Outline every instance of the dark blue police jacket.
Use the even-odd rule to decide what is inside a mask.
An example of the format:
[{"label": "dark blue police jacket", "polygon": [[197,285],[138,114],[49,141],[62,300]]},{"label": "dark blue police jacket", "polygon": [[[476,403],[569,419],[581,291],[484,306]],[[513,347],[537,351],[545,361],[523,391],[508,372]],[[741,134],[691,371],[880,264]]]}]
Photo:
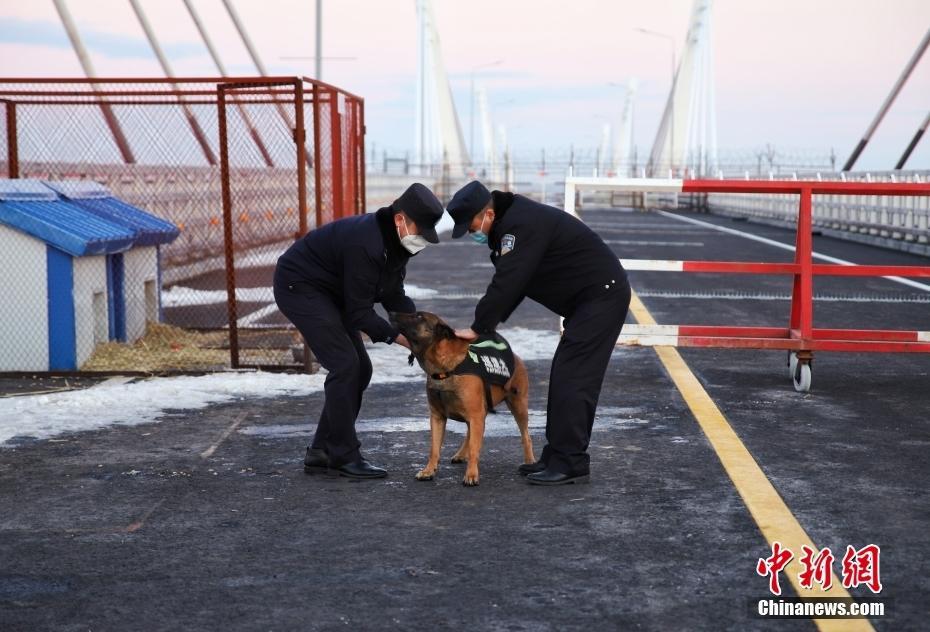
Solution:
[{"label": "dark blue police jacket", "polygon": [[278,259],[276,275],[296,291],[303,290],[328,296],[344,314],[346,323],[351,329],[363,331],[374,341],[392,343],[399,333],[392,325],[375,312],[374,303],[381,303],[386,310],[408,313],[416,311],[413,301],[405,295],[404,282],[407,262],[411,255],[400,243],[393,220],[393,211],[389,208],[381,208],[375,213],[341,219],[327,224],[310,232],[296,242]]},{"label": "dark blue police jacket", "polygon": [[577,218],[559,209],[536,202],[520,195],[495,191],[492,195],[495,220],[490,230],[488,243],[495,272],[483,298],[477,304],[472,329],[479,334],[493,332],[500,322],[504,322],[526,296],[562,316],[569,317],[578,305],[624,286],[627,282],[626,275],[617,257],[598,235]]}]

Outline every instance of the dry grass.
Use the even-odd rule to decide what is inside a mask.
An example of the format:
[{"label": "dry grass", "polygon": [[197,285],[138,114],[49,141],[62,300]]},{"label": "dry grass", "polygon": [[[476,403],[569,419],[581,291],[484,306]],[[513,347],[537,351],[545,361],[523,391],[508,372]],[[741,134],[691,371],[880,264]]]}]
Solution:
[{"label": "dry grass", "polygon": [[90,359],[81,367],[81,371],[137,371],[152,372],[176,370],[215,370],[229,367],[228,335],[223,331],[204,333],[190,331],[164,324],[148,322],[144,336],[132,344],[111,342],[98,345]]}]

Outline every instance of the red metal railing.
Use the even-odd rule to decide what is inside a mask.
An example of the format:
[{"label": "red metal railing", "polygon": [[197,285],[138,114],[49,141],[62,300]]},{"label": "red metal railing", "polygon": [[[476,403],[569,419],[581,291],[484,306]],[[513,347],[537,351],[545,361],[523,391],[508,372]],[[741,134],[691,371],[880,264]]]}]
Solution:
[{"label": "red metal railing", "polygon": [[789,275],[793,278],[790,315],[787,327],[660,325],[626,326],[617,344],[631,344],[756,349],[781,349],[789,351],[792,377],[798,391],[807,391],[810,386],[810,364],[814,351],[930,353],[930,331],[814,328],[813,281],[815,276],[858,277],[930,277],[930,266],[813,264],[812,233],[812,196],[820,194],[899,196],[930,196],[930,183],[712,180],[619,180],[584,178],[569,179],[566,184],[574,200],[574,188],[609,190],[678,192],[685,193],[746,193],[799,195],[799,209],[793,263],[697,261],[652,261],[622,260],[627,269],[713,273]]}]

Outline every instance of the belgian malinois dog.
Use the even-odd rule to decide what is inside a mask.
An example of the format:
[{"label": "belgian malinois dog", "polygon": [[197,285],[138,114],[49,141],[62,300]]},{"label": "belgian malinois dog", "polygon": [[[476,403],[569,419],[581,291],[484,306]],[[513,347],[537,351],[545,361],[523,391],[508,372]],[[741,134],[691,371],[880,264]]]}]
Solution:
[{"label": "belgian malinois dog", "polygon": [[528,376],[524,362],[514,353],[514,367],[508,380],[502,385],[487,383],[479,375],[459,374],[453,372],[470,356],[474,359],[481,349],[472,349],[473,343],[456,337],[453,329],[435,314],[424,312],[406,314],[391,312],[390,320],[410,342],[412,355],[427,374],[427,392],[430,411],[431,447],[427,465],[415,475],[418,480],[433,480],[438,467],[447,418],[467,423],[467,433],[461,446],[451,459],[452,463],[468,462],[462,484],[473,487],[479,484],[479,458],[483,440],[486,416],[492,407],[505,402],[513,415],[522,436],[523,458],[525,463],[535,462],[531,438],[528,429]]}]

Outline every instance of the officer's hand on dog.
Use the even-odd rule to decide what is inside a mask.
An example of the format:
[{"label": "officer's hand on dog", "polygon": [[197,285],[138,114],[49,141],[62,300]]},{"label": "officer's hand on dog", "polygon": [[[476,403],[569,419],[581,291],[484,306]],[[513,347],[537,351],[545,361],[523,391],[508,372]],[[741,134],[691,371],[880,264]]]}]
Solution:
[{"label": "officer's hand on dog", "polygon": [[466,329],[459,329],[455,330],[455,334],[458,338],[470,341],[474,340],[478,338],[478,334],[470,328]]},{"label": "officer's hand on dog", "polygon": [[395,343],[400,345],[409,349],[411,348],[410,342],[407,339],[403,334],[398,334],[394,341]]}]

